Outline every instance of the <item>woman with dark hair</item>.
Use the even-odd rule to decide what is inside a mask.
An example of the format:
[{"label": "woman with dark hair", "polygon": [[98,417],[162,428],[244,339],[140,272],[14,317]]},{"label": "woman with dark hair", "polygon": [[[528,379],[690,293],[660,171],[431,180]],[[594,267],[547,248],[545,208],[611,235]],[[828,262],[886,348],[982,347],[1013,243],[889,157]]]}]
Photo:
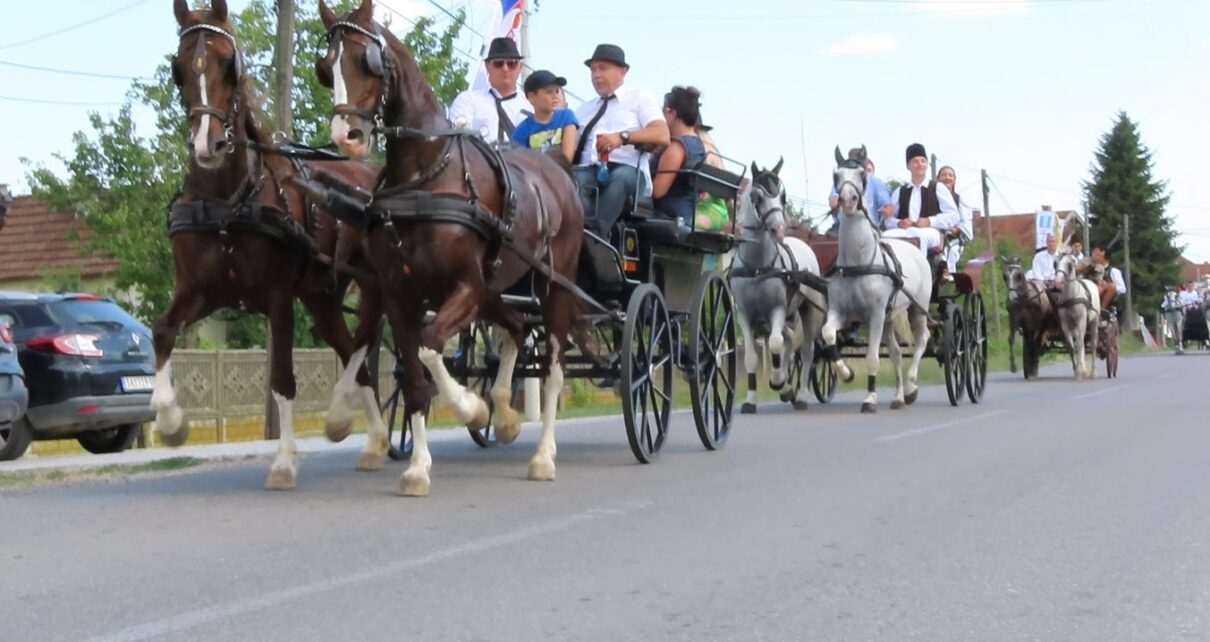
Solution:
[{"label": "woman with dark hair", "polygon": [[671,142],[653,161],[652,193],[654,209],[658,215],[682,222],[692,228],[696,203],[698,196],[689,177],[678,174],[679,170],[696,166],[706,158],[706,150],[701,139],[694,130],[700,121],[700,92],[696,88],[676,86],[664,98],[664,114],[669,126]]}]

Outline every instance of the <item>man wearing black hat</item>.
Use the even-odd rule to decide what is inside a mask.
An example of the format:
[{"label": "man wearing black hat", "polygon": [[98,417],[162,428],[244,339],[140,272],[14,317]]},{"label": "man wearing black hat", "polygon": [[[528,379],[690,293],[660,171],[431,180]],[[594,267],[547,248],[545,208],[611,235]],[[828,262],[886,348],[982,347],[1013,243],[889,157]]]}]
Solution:
[{"label": "man wearing black hat", "polygon": [[957,226],[961,220],[961,215],[948,188],[943,184],[926,180],[929,163],[924,146],[918,143],[914,143],[906,149],[906,162],[911,175],[911,182],[896,189],[891,196],[890,202],[881,208],[885,237],[918,237],[925,250],[940,249],[943,244],[943,231]]},{"label": "man wearing black hat", "polygon": [[[577,119],[583,125],[573,162],[585,207],[587,229],[607,239],[614,224],[620,216],[627,197],[636,194],[651,195],[650,169],[646,157],[635,145],[667,146],[670,142],[668,125],[664,117],[661,103],[649,92],[624,86],[625,77],[629,69],[623,50],[616,45],[600,44],[585,63],[591,71],[591,79],[597,97],[580,105],[576,110]],[[605,180],[599,182],[598,174],[604,175]],[[603,158],[607,160],[601,168]]]},{"label": "man wearing black hat", "polygon": [[449,118],[455,127],[476,130],[486,141],[501,144],[508,144],[515,128],[533,110],[526,98],[517,92],[517,83],[521,70],[522,58],[513,39],[506,37],[492,39],[485,61],[488,87],[468,89],[457,96],[449,108]]}]

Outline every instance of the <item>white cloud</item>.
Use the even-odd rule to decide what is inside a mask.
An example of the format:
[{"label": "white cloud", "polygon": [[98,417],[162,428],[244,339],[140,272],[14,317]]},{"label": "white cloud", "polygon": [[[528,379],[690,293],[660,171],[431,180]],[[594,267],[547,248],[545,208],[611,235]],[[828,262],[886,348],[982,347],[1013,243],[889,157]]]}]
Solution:
[{"label": "white cloud", "polygon": [[1034,4],[1033,0],[920,0],[916,2],[907,3],[906,11],[922,12],[957,15],[986,15],[1016,13],[1022,13],[1031,9]]},{"label": "white cloud", "polygon": [[843,41],[831,44],[826,49],[826,53],[830,55],[862,55],[890,53],[897,50],[898,45],[894,36],[890,34],[857,33]]}]

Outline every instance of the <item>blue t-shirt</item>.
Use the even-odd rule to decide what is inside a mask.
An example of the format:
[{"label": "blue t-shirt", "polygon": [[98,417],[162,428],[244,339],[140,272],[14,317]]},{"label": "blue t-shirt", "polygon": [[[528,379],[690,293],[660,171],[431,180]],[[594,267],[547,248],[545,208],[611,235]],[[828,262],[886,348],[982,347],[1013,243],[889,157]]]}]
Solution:
[{"label": "blue t-shirt", "polygon": [[516,145],[543,152],[553,147],[560,148],[563,142],[563,131],[566,126],[579,124],[573,111],[569,109],[559,109],[554,112],[549,123],[538,123],[532,115],[517,125],[513,133],[513,140]]}]

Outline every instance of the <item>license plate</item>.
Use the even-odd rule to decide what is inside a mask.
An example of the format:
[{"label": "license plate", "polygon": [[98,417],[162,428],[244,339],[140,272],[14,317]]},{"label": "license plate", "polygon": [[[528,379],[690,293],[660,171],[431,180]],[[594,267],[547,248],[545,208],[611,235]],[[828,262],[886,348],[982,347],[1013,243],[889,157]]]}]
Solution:
[{"label": "license plate", "polygon": [[154,376],[127,376],[120,379],[123,392],[140,392],[153,390],[154,386]]}]

